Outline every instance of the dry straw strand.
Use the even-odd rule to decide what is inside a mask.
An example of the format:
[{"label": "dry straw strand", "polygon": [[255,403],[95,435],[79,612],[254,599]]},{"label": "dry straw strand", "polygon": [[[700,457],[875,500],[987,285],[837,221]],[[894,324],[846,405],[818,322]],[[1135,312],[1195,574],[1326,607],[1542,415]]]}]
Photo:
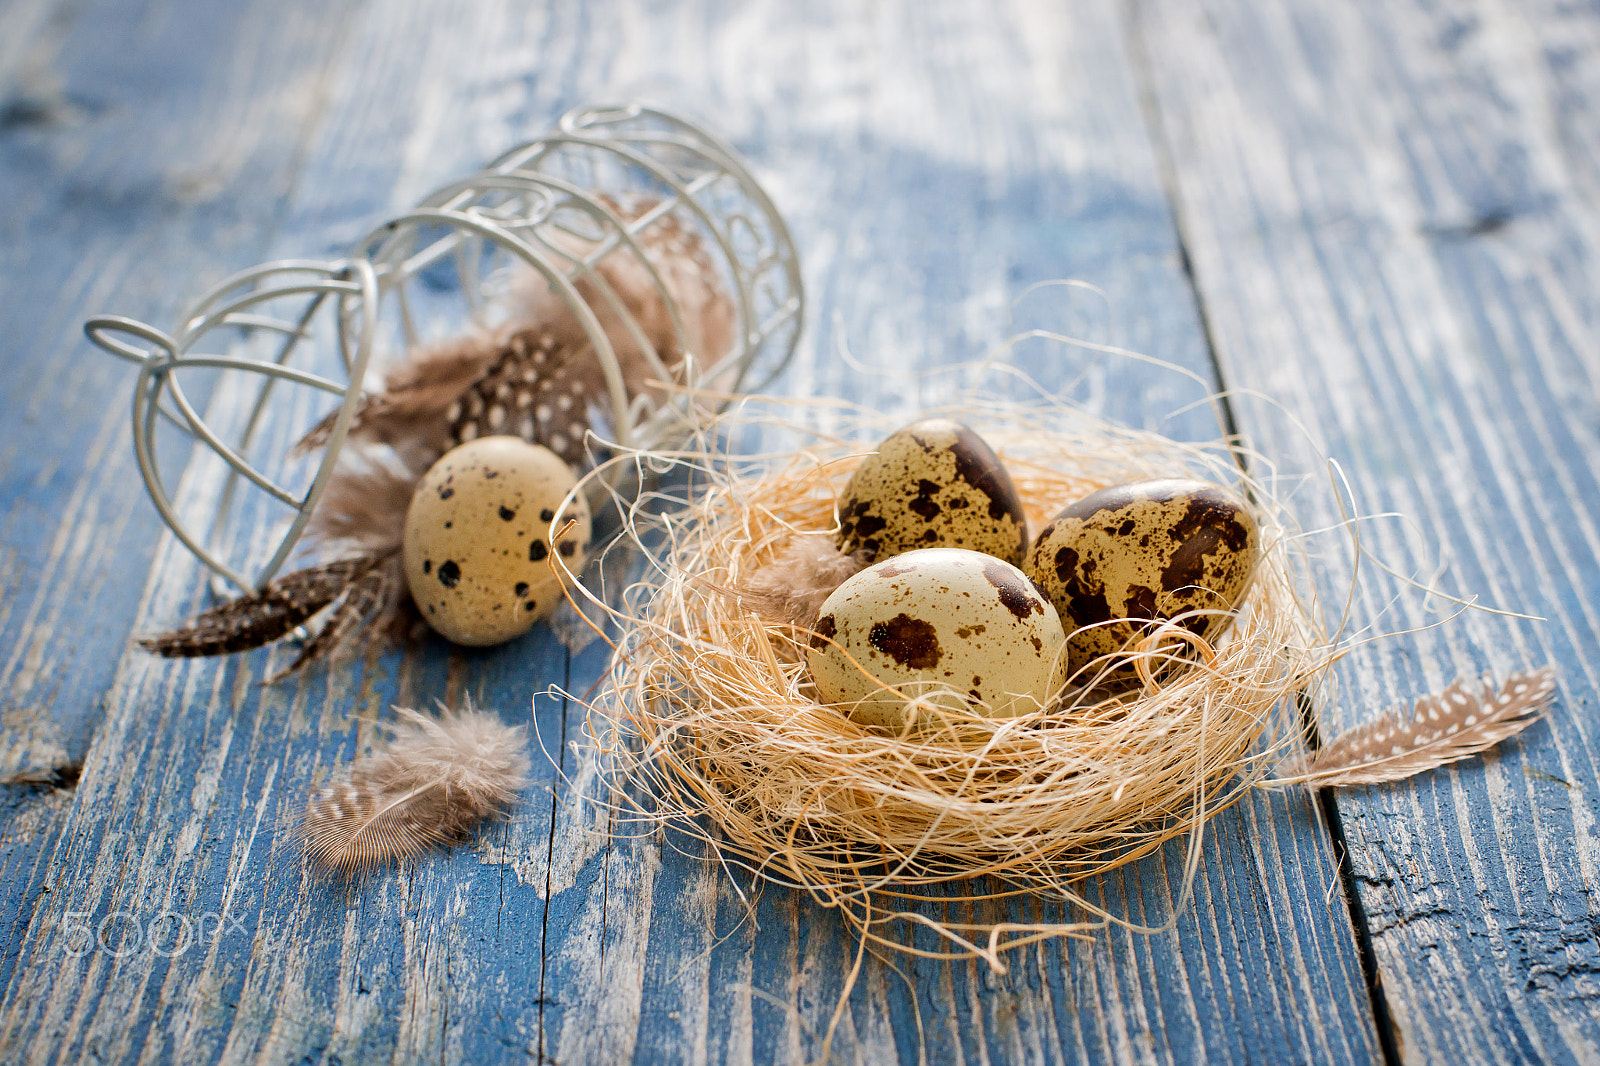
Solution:
[{"label": "dry straw strand", "polygon": [[1322,788],[1392,782],[1481,753],[1539,720],[1556,687],[1553,669],[1547,668],[1510,674],[1498,689],[1487,675],[1476,682],[1458,678],[1442,691],[1418,698],[1408,716],[1402,708],[1348,730],[1320,749],[1303,779]]}]

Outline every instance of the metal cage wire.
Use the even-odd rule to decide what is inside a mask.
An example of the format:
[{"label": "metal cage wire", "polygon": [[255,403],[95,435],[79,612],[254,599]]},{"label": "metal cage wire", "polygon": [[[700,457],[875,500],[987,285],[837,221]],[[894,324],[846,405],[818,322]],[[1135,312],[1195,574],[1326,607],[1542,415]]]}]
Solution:
[{"label": "metal cage wire", "polygon": [[[188,308],[170,333],[126,317],[101,315],[85,323],[86,336],[101,348],[140,366],[131,411],[139,471],[161,516],[182,543],[216,575],[239,590],[260,588],[289,560],[337,464],[378,351],[402,351],[427,342],[430,325],[436,335],[489,326],[513,275],[522,273],[545,287],[578,322],[604,375],[610,443],[621,449],[654,449],[679,444],[706,396],[762,389],[789,363],[798,342],[805,301],[797,255],[783,218],[731,148],[685,119],[641,105],[574,108],[545,136],[515,147],[472,176],[446,185],[358,240],[348,256],[334,261],[280,260],[242,272],[222,281]],[[299,489],[267,470],[260,435],[278,385],[302,386],[337,399],[338,406],[323,453]],[[727,350],[709,353],[648,246],[693,232],[734,312]],[[228,467],[204,534],[186,524],[163,476],[155,441],[162,422],[214,451]],[[245,486],[289,509],[286,525],[259,568],[224,559],[220,535]],[[181,378],[199,370],[260,379],[230,434],[208,424]],[[665,313],[677,363],[669,366],[655,336],[598,268],[621,257],[642,277]],[[629,394],[614,341],[619,333],[658,378],[684,387],[661,394]]]}]

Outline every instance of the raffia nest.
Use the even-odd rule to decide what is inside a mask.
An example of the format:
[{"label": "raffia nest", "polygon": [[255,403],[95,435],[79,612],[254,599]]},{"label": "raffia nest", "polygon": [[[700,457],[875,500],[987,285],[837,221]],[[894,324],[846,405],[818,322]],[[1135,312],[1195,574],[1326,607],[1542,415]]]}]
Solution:
[{"label": "raffia nest", "polygon": [[[846,914],[865,943],[912,951],[888,926],[908,919],[944,935],[948,951],[914,953],[939,957],[983,957],[1000,969],[999,953],[1047,936],[1073,935],[1112,919],[1074,890],[1074,883],[1137,859],[1176,837],[1189,834],[1192,873],[1204,822],[1242,797],[1299,739],[1293,698],[1330,667],[1335,651],[1320,622],[1293,528],[1265,488],[1241,476],[1234,454],[1222,445],[1197,447],[1100,423],[1060,409],[996,405],[994,410],[941,412],[970,423],[995,448],[1013,477],[1035,533],[1066,504],[1104,486],[1138,479],[1192,475],[1232,484],[1251,495],[1262,533],[1263,557],[1235,620],[1214,646],[1174,626],[1127,654],[1142,682],[1121,692],[1076,679],[1047,710],[1007,720],[927,714],[898,735],[858,724],[816,699],[803,658],[810,631],[760,619],[740,592],[798,536],[834,530],[834,502],[864,451],[896,425],[863,426],[859,444],[817,437],[797,449],[751,462],[701,453],[646,457],[659,469],[676,464],[692,474],[681,492],[648,495],[629,507],[625,541],[646,550],[647,572],[609,611],[622,630],[612,671],[591,707],[588,729],[607,757],[607,774],[634,816],[672,825],[713,844],[724,862],[806,891]],[[1038,892],[1077,903],[1089,921],[1036,926],[955,923],[933,919],[915,900],[950,900],[934,886],[986,875],[998,880],[985,897]]]}]

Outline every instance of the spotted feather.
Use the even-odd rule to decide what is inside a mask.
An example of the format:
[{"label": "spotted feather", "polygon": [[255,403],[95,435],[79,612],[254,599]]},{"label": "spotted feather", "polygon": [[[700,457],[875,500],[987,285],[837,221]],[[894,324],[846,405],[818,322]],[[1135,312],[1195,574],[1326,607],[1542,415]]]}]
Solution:
[{"label": "spotted feather", "polygon": [[604,380],[589,344],[569,340],[547,329],[535,326],[512,333],[495,361],[446,411],[452,444],[464,443],[485,436],[507,434],[548,448],[569,465],[578,466],[585,460],[585,438],[590,426],[590,397],[600,395]]},{"label": "spotted feather", "polygon": [[1409,715],[1399,710],[1350,729],[1319,750],[1303,779],[1322,787],[1380,783],[1403,779],[1433,768],[1474,756],[1535,723],[1540,717],[1556,686],[1552,668],[1510,674],[1497,691],[1488,675],[1477,682],[1459,678],[1442,691],[1418,699]]}]

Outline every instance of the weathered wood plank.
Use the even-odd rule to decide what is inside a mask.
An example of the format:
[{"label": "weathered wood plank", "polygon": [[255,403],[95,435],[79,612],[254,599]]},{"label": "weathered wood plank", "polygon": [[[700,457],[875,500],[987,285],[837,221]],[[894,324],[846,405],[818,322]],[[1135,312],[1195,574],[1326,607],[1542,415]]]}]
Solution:
[{"label": "weathered wood plank", "polygon": [[[141,22],[140,12],[122,3],[11,3],[0,14],[0,163],[0,333],[7,338],[0,374],[0,697],[0,777],[41,776],[71,784],[97,724],[140,599],[160,524],[138,477],[128,437],[129,369],[87,349],[80,330],[86,309],[108,307],[164,321],[195,289],[259,258],[296,164],[296,145],[317,117],[316,78],[327,44],[301,9],[274,7],[277,34],[262,33],[263,12],[236,5],[208,9],[180,22]],[[17,939],[50,886],[46,865],[65,804],[43,786],[7,786],[0,845],[0,988],[9,983]],[[274,78],[301,90],[270,95],[264,108],[263,87]],[[136,42],[143,63],[127,63],[130,41]]]},{"label": "weathered wood plank", "polygon": [[[1400,1053],[1413,1062],[1589,1062],[1600,1056],[1600,869],[1595,822],[1600,756],[1594,739],[1600,561],[1596,378],[1599,337],[1593,73],[1599,63],[1600,13],[1587,8],[1464,2],[1305,6],[1219,3],[1139,5],[1137,22],[1174,164],[1184,235],[1229,382],[1262,392],[1308,424],[1312,439],[1346,465],[1363,511],[1403,510],[1422,525],[1418,536],[1389,521],[1365,526],[1369,549],[1407,571],[1432,572],[1425,554],[1437,544],[1451,568],[1444,585],[1550,619],[1542,625],[1471,613],[1441,629],[1372,647],[1349,665],[1343,696],[1323,713],[1335,728],[1461,674],[1558,662],[1562,695],[1550,719],[1498,754],[1398,786],[1344,791],[1337,796]],[[1308,443],[1270,411],[1241,407],[1242,425],[1271,454],[1304,466]],[[1388,630],[1437,620],[1414,596],[1402,598],[1379,623]],[[1372,580],[1355,602],[1355,624],[1374,621],[1396,586]],[[1332,519],[1332,506],[1306,496],[1309,523]],[[1349,552],[1330,544],[1334,573],[1348,572]]]},{"label": "weathered wood plank", "polygon": [[[0,1044],[31,1060],[191,1061],[547,1057],[562,1061],[799,1061],[816,1054],[853,955],[836,918],[788,892],[762,891],[752,924],[719,869],[651,838],[601,841],[602,813],[540,792],[479,844],[347,887],[307,872],[287,828],[308,787],[367,740],[386,703],[470,692],[513,717],[549,682],[583,693],[604,662],[599,647],[570,662],[546,632],[493,652],[447,654],[438,645],[271,689],[256,688],[270,655],[211,665],[124,657],[60,844],[49,856],[50,900],[33,910],[0,1011]],[[800,237],[821,326],[788,386],[912,408],[900,379],[855,380],[830,353],[838,340],[886,369],[967,360],[1005,333],[1006,306],[1029,282],[1072,273],[1105,287],[1124,325],[1109,330],[1095,301],[1030,298],[1022,317],[1137,347],[1205,376],[1207,353],[1138,111],[1114,9],[945,4],[799,11],[786,4],[668,12],[622,3],[607,8],[411,2],[362,12],[332,36],[317,93],[325,119],[305,132],[271,252],[298,255],[339,248],[374,218],[545,125],[562,106],[620,90],[641,90],[707,118],[751,154]],[[1376,1055],[1373,1031],[1325,829],[1307,796],[1255,797],[1212,823],[1192,904],[1168,935],[1103,934],[1093,945],[1033,948],[1002,978],[968,965],[867,963],[834,1043],[840,1061],[918,1061],[920,1019],[928,1056],[1011,1062],[1184,1059],[1366,1061]],[[1105,412],[1144,425],[1201,394],[1179,375],[1036,348],[1021,355],[1029,370]],[[1136,921],[1163,922],[1179,895],[1183,852],[1176,846],[1095,886],[1103,905]],[[137,920],[211,922],[185,951],[67,954],[69,913],[116,936]],[[200,601],[197,569],[167,540],[155,558],[140,617],[146,625],[179,617]],[[578,709],[540,698],[531,717],[556,752],[576,730]],[[269,113],[296,89],[261,67],[260,96]],[[286,407],[271,429],[286,445],[308,412]],[[1203,413],[1168,427],[1187,436],[1215,436]],[[215,464],[194,462],[185,474],[191,490],[215,481]],[[1060,908],[1014,903],[1016,916],[1061,916]],[[217,70],[239,60],[219,48]]]},{"label": "weathered wood plank", "polygon": [[[1005,307],[1030,281],[1073,274],[1104,286],[1130,335],[1106,337],[1094,300],[1045,302],[1084,335],[1132,344],[1205,374],[1207,357],[1129,79],[1113,9],[1086,5],[1064,14],[1023,6],[1002,11],[903,5],[864,14],[828,10],[826,37],[785,23],[786,15],[747,13],[735,39],[672,51],[674,64],[712,69],[755,100],[724,89],[730,130],[766,167],[803,245],[819,330],[787,382],[795,392],[850,396],[885,410],[913,411],[918,387],[936,388],[898,370],[968,360],[1005,334]],[[1217,1061],[1262,1058],[1365,1061],[1377,1056],[1332,860],[1320,846],[1315,810],[1302,798],[1255,801],[1220,822],[1207,850],[1195,906],[1168,936],[1105,935],[1093,947],[1041,947],[1004,978],[979,973],[977,967],[899,962],[911,984],[870,959],[834,1043],[838,1061],[918,1061],[920,1016],[930,1062],[955,1057],[996,1061],[1184,1060],[1198,1043]],[[752,924],[722,877],[647,841],[626,843],[586,862],[590,877],[550,899],[550,929],[567,928],[571,939],[551,944],[561,1001],[547,1008],[548,1044],[558,1061],[774,1061],[816,1056],[853,955],[835,917],[784,892],[763,893]],[[1201,393],[1175,376],[1033,348],[1022,358],[1041,379],[1139,425]],[[1112,912],[1163,922],[1179,887],[1175,850],[1112,879],[1100,890]],[[841,341],[883,376],[854,373],[832,354]],[[1176,433],[1216,435],[1197,414]],[[561,856],[572,820],[557,823],[556,866]],[[1015,912],[1060,917],[1061,910],[1030,904]],[[748,111],[765,116],[752,135],[739,121]]]},{"label": "weathered wood plank", "polygon": [[[133,1059],[294,1057],[317,1045],[348,1056],[439,1044],[442,998],[408,979],[440,981],[447,975],[430,961],[443,941],[438,926],[458,913],[450,895],[472,879],[445,869],[367,898],[303,877],[286,830],[320,764],[348,758],[352,712],[371,719],[392,699],[415,699],[408,680],[416,676],[423,698],[446,695],[443,655],[430,653],[371,675],[337,674],[290,689],[253,690],[255,661],[167,673],[162,665],[134,655],[122,690],[129,713],[101,736],[106,774],[90,770],[54,874],[72,881],[103,847],[110,879],[95,886],[92,922],[111,914],[224,918],[207,939],[169,961],[147,950],[125,960],[89,957],[86,965],[103,976],[83,998],[67,990],[24,1032],[8,1027],[0,1043],[29,1042],[38,1058],[94,1054]],[[290,66],[265,95],[279,101],[314,91],[336,122],[299,125],[304,155],[314,163],[296,201],[298,227],[280,240],[286,253],[307,254],[349,242],[387,202],[416,103],[452,71],[430,70],[427,32],[433,9],[390,6],[347,32],[336,7],[308,14],[306,29],[335,50],[327,84],[307,80]],[[168,541],[145,624],[181,617],[196,603],[197,574]],[[52,951],[26,956],[10,1003],[26,1002],[29,987],[63,959]],[[286,849],[293,888],[284,893],[268,880],[275,848]],[[131,872],[120,857],[132,838],[149,850]],[[221,845],[206,827],[213,805],[226,813]],[[170,707],[182,723],[149,721],[151,705]],[[468,160],[429,159],[426,165],[465,170]],[[282,425],[307,424],[306,410],[287,411]],[[450,858],[472,871],[480,865],[468,850]],[[255,45],[238,43],[212,60],[226,66],[230,49],[255,53]],[[160,825],[155,834],[129,836],[129,824]],[[286,17],[280,6],[253,13],[270,22]],[[70,904],[47,918],[57,933]],[[198,791],[166,788],[199,777]],[[375,116],[361,109],[368,99],[379,103]]]},{"label": "weathered wood plank", "polygon": [[[13,355],[4,363],[0,415],[12,429],[0,451],[0,474],[5,480],[6,587],[0,593],[0,682],[20,737],[28,714],[46,735],[35,754],[7,742],[5,770],[80,759],[116,659],[106,653],[125,638],[145,568],[159,524],[144,500],[128,442],[128,367],[84,346],[80,329],[86,308],[111,304],[164,322],[201,286],[263,254],[268,230],[293,177],[297,147],[319,118],[318,77],[330,36],[316,19],[292,8],[270,16],[234,6],[176,20],[146,19],[123,3],[61,10],[23,61],[26,72],[8,98],[0,174],[11,232],[0,253],[8,294],[4,322]],[[145,60],[129,63],[131,40]]]}]

